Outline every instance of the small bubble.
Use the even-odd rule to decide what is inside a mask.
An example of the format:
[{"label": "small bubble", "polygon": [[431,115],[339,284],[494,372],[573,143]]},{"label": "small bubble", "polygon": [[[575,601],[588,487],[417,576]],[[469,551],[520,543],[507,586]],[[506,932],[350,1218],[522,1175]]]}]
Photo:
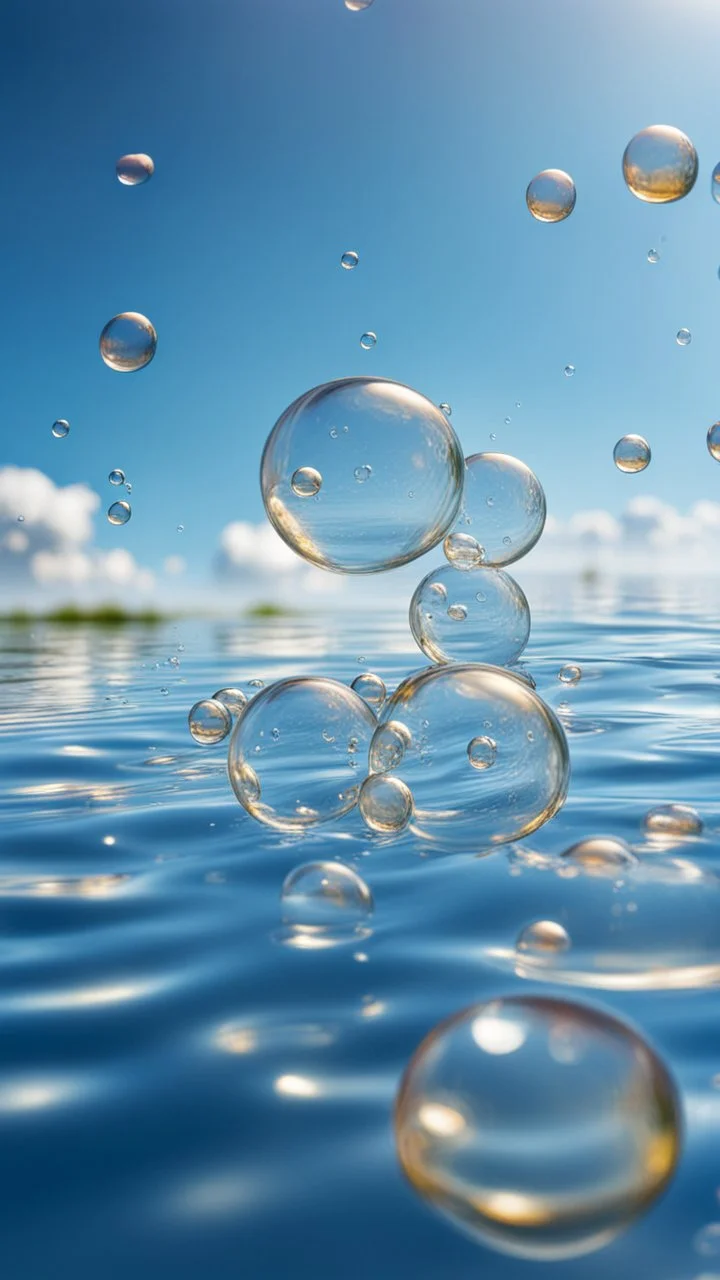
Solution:
[{"label": "small bubble", "polygon": [[132,492],[133,487],[131,482],[127,481],[126,480],[125,487],[127,494],[131,494]]},{"label": "small bubble", "polygon": [[216,701],[224,705],[232,716],[239,716],[247,704],[247,697],[243,691],[234,687],[224,687],[217,691],[212,696],[212,701]]},{"label": "small bubble", "polygon": [[652,264],[656,264],[660,259],[660,254],[658,250],[654,248],[648,249],[647,258],[648,263]]},{"label": "small bubble", "polygon": [[176,527],[176,531],[178,534],[182,534],[185,530],[185,526],[182,524],[178,524]]},{"label": "small bubble", "polygon": [[375,0],[344,0],[346,9],[352,12],[360,12],[370,7]]},{"label": "small bubble", "polygon": [[465,621],[467,618],[467,609],[465,605],[459,604],[452,604],[448,606],[447,613],[450,618],[454,621]]},{"label": "small bubble", "polygon": [[642,471],[647,467],[651,460],[651,450],[647,441],[641,435],[629,434],[617,441],[613,451],[613,459],[618,470],[630,474]]},{"label": "small bubble", "polygon": [[379,726],[373,738],[372,746],[373,758],[373,769],[377,772],[386,772],[397,768],[403,759],[406,751],[410,748],[412,740],[411,733],[402,722],[391,720]]},{"label": "small bubble", "polygon": [[232,726],[232,720],[229,707],[218,699],[213,698],[199,701],[192,708],[188,716],[188,724],[190,733],[194,740],[202,745],[212,745],[221,741],[228,735]]},{"label": "small bubble", "polygon": [[281,893],[281,908],[285,923],[292,928],[294,936],[317,937],[319,941],[324,935],[330,940],[337,929],[341,931],[335,936],[352,936],[365,925],[373,911],[373,898],[368,885],[353,869],[338,862],[323,861],[304,864],[291,871],[283,883]]},{"label": "small bubble", "polygon": [[69,421],[60,419],[54,422],[51,429],[53,436],[58,439],[66,438],[70,431]]},{"label": "small bubble", "polygon": [[311,497],[316,495],[319,491],[322,485],[322,476],[317,470],[311,467],[300,467],[292,474],[291,484],[293,491],[300,497]]},{"label": "small bubble", "polygon": [[103,361],[112,369],[123,372],[136,371],[147,365],[154,357],[157,345],[157,335],[153,326],[147,318],[136,312],[127,312],[115,316],[105,325],[100,338],[100,351]]},{"label": "small bubble", "polygon": [[132,514],[130,505],[124,501],[118,501],[110,505],[107,512],[107,518],[110,523],[114,525],[123,525],[128,522]]},{"label": "small bubble", "polygon": [[575,372],[575,366],[571,364],[567,364],[564,369],[564,375],[566,378],[570,378],[574,376]]},{"label": "small bubble", "polygon": [[357,252],[348,250],[343,253],[340,260],[342,267],[347,270],[353,270],[358,264],[359,260],[359,256]]},{"label": "small bubble", "polygon": [[680,328],[676,335],[676,341],[679,346],[685,346],[689,345],[692,339],[691,332],[686,328]]},{"label": "small bubble", "polygon": [[377,335],[372,331],[367,331],[361,336],[360,343],[362,349],[367,350],[373,349],[377,343]]},{"label": "small bubble", "polygon": [[702,833],[704,824],[698,812],[692,806],[680,804],[668,804],[652,808],[646,815],[644,821],[645,830],[650,834],[674,836],[696,836]]},{"label": "small bubble", "polygon": [[252,679],[248,682],[248,687],[255,689],[261,689],[265,687],[264,681],[260,679],[256,678]]},{"label": "small bubble", "polygon": [[440,402],[439,407],[444,414],[448,417],[452,416],[452,408],[450,404],[446,402]]},{"label": "small bubble", "polygon": [[337,439],[339,434],[336,427],[332,427],[329,431],[329,436],[333,439]]},{"label": "small bubble", "polygon": [[496,433],[490,433],[489,438],[492,442],[496,440]]},{"label": "small bubble", "polygon": [[558,680],[565,684],[573,684],[578,682],[582,676],[582,670],[580,666],[573,664],[567,664],[562,667],[558,673]]},{"label": "small bubble", "polygon": [[109,473],[108,478],[110,484],[114,486],[122,486],[125,482],[125,473],[119,469],[114,469]]},{"label": "small bubble", "polygon": [[557,169],[548,169],[537,174],[528,185],[526,192],[527,207],[534,218],[540,221],[552,223],[562,221],[572,213],[576,202],[576,190],[572,178],[564,171]]},{"label": "small bubble", "polygon": [[322,737],[327,744],[331,744],[335,742],[335,736],[331,734],[326,730],[322,730]]},{"label": "small bubble", "polygon": [[21,523],[25,522],[25,516],[21,514],[17,516],[17,522]]},{"label": "small bubble", "polygon": [[365,464],[355,468],[354,475],[357,482],[361,484],[366,482],[370,477],[372,473],[371,465]]},{"label": "small bubble", "polygon": [[530,730],[528,730],[526,734],[527,741],[531,743],[534,742],[534,733]]},{"label": "small bubble", "polygon": [[568,950],[571,944],[570,938],[563,926],[556,922],[547,920],[538,920],[526,926],[521,932],[517,939],[516,948],[519,952],[544,955],[549,954],[558,954]]},{"label": "small bubble", "polygon": [[511,546],[512,544],[512,539],[507,535],[505,535],[502,540],[504,545],[507,546]]},{"label": "small bubble", "polygon": [[368,827],[372,830],[385,833],[398,832],[406,827],[412,815],[413,803],[412,794],[407,786],[400,778],[383,773],[369,775],[360,788],[359,803],[360,813]]},{"label": "small bubble", "polygon": [[447,535],[443,544],[443,550],[448,561],[456,568],[463,570],[468,570],[480,566],[484,559],[484,551],[475,538],[470,535],[459,532],[454,532]]},{"label": "small bubble", "polygon": [[612,837],[596,836],[586,838],[574,844],[561,854],[562,868],[572,867],[578,872],[582,872],[589,875],[615,879],[619,872],[631,871],[638,861],[629,846],[625,841]]},{"label": "small bubble", "polygon": [[511,418],[509,417],[505,417],[504,422],[505,425],[510,425],[511,423]]},{"label": "small bubble", "polygon": [[472,738],[467,747],[467,753],[470,764],[478,771],[483,771],[494,764],[497,752],[497,745],[493,738],[483,736]]},{"label": "small bubble", "polygon": [[160,694],[163,696],[169,696],[169,689],[165,687],[161,687],[160,690]]},{"label": "small bubble", "polygon": [[377,715],[385,701],[387,694],[385,683],[379,676],[371,673],[361,673],[351,682],[351,687]]}]

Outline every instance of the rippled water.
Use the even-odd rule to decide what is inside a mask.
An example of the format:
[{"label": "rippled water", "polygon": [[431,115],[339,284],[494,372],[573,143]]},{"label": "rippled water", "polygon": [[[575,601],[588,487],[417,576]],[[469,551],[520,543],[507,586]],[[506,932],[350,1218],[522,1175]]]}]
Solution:
[{"label": "rippled water", "polygon": [[[155,629],[98,630],[37,624],[1,628],[0,653],[3,680],[0,920],[0,1154],[3,1274],[28,1280],[56,1277],[311,1277],[320,1280],[506,1277],[553,1274],[687,1280],[713,1271],[713,1259],[696,1254],[692,1237],[719,1214],[720,1026],[714,988],[720,975],[720,769],[720,646],[716,607],[704,584],[653,592],[642,583],[611,589],[590,584],[573,590],[539,585],[529,595],[535,621],[524,663],[568,729],[573,768],[570,796],[562,814],[526,842],[487,856],[431,856],[411,838],[368,837],[357,816],[314,834],[286,836],[254,824],[232,797],[225,772],[226,744],[203,750],[188,737],[186,715],[191,704],[222,686],[315,672],[350,681],[362,670],[377,671],[390,686],[423,663],[402,616],[210,623],[183,620]],[[579,1262],[536,1264],[500,1257],[463,1238],[419,1201],[397,1172],[389,1115],[399,1076],[416,1044],[437,1020],[479,997],[513,991],[548,991],[600,1002],[634,1020],[659,1049],[682,1088],[687,1134],[679,1175],[661,1203],[614,1245]],[[370,937],[341,947],[299,950],[281,943],[279,893],[284,876],[301,861],[338,857],[359,868],[377,903]],[[558,875],[554,857],[574,841],[595,833],[620,836],[633,844],[640,867],[621,881]],[[696,805],[707,825],[704,836],[653,847],[641,829],[647,808],[670,800]],[[540,961],[516,957],[514,942],[525,923],[539,917],[559,921],[573,938],[570,950]],[[566,662],[583,667],[579,683],[562,684],[556,674]]]}]

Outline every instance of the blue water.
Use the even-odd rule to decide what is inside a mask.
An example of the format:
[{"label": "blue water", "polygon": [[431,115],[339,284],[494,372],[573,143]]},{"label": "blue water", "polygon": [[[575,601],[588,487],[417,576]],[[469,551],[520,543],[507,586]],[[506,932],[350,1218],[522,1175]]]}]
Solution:
[{"label": "blue water", "polygon": [[[525,842],[486,857],[429,855],[411,838],[372,841],[356,817],[304,836],[287,836],[255,824],[234,801],[225,772],[225,747],[198,748],[186,732],[189,705],[224,685],[312,672],[350,681],[361,670],[376,670],[390,686],[422,664],[402,614],[239,623],[178,620],[155,629],[3,625],[0,636],[3,801],[0,811],[0,1261],[12,1280],[238,1277],[382,1280],[568,1275],[689,1280],[720,1268],[692,1248],[696,1231],[720,1216],[720,1092],[711,1082],[720,1069],[720,879],[720,638],[716,600],[692,582],[670,588],[538,585],[529,593],[535,621],[525,664],[568,728],[573,770],[569,799],[561,815]],[[403,1181],[395,1161],[390,1112],[400,1073],[420,1039],[440,1018],[479,998],[514,990],[541,991],[597,1002],[634,1020],[665,1058],[682,1090],[686,1128],[681,1168],[665,1199],[613,1245],[581,1260],[549,1265],[508,1259],[464,1238],[429,1209]],[[359,868],[376,897],[371,937],[320,951],[290,949],[278,937],[280,884],[290,868],[315,857],[338,857]],[[641,869],[622,884],[554,875],[552,857],[582,835],[621,835],[637,849]],[[518,971],[512,946],[522,925],[538,917],[557,919],[570,931],[574,946],[547,972]],[[707,823],[704,837],[648,848],[641,821],[651,804],[693,803]],[[562,663],[580,662],[584,679],[568,689],[556,677]],[[285,1095],[277,1082],[290,1075],[306,1081],[305,1096]]]}]

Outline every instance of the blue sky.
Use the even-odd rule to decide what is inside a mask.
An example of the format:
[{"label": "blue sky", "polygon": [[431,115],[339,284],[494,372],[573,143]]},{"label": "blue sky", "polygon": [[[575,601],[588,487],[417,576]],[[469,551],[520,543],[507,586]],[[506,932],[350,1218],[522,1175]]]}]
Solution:
[{"label": "blue sky", "polygon": [[[223,528],[235,521],[260,521],[259,458],[266,435],[287,403],[316,383],[362,371],[393,377],[453,406],[453,422],[467,453],[494,446],[523,458],[540,475],[552,515],[563,522],[588,506],[618,514],[630,498],[651,494],[683,511],[700,499],[720,499],[720,468],[706,453],[705,432],[720,413],[720,207],[710,199],[710,172],[720,156],[715,68],[720,12],[712,0],[605,0],[602,6],[565,0],[376,0],[370,10],[350,14],[338,0],[128,0],[120,7],[83,0],[5,0],[0,68],[5,183],[0,205],[3,264],[3,409],[0,465],[40,468],[58,485],[84,483],[103,499],[94,521],[98,548],[122,548],[155,571],[174,553],[186,558],[190,582],[207,577]],[[632,133],[651,123],[673,123],[691,135],[700,155],[700,175],[693,194],[673,206],[650,208],[630,196],[621,177],[621,154]],[[155,362],[138,374],[120,375],[102,365],[96,343],[105,321],[123,309],[148,314],[160,335]],[[555,227],[534,223],[523,202],[528,179],[545,166],[571,172],[579,192],[573,216]],[[654,461],[643,476],[623,477],[612,466],[612,446],[628,430],[648,436]],[[106,525],[107,472],[118,465],[133,482],[133,518],[122,530]],[[156,176],[143,188],[123,188],[115,179],[115,159],[125,151],[145,151],[155,158]],[[58,415],[72,422],[68,440],[53,440],[49,426]],[[341,271],[338,257],[348,247],[361,253],[356,272]],[[360,350],[359,336],[368,327],[379,334],[374,352]],[[681,325],[693,331],[690,348],[674,343]],[[662,253],[655,267],[645,260],[650,246]]]}]

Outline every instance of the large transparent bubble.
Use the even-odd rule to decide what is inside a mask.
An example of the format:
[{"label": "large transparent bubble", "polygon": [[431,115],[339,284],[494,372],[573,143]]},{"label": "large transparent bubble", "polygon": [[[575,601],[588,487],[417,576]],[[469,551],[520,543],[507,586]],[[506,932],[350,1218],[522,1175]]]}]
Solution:
[{"label": "large transparent bubble", "polygon": [[[476,850],[520,838],[546,822],[563,805],[569,780],[569,756],[564,732],[554,714],[523,680],[499,667],[475,664],[430,667],[406,679],[384,706],[382,722],[374,735],[370,751],[370,772],[393,772],[412,792],[414,807],[409,829],[417,836],[451,850]],[[473,744],[480,736],[491,740],[494,750],[491,767],[477,768]]]},{"label": "large transparent bubble", "polygon": [[559,222],[568,217],[574,209],[576,201],[576,190],[573,180],[566,172],[556,169],[548,169],[537,174],[528,185],[526,192],[526,204],[533,217],[542,222]]},{"label": "large transparent bubble", "polygon": [[370,742],[378,721],[364,700],[347,686],[328,678],[302,677],[283,680],[264,688],[245,708],[236,723],[229,746],[228,769],[230,781],[238,800],[253,817],[280,830],[298,830],[342,816],[355,806]]},{"label": "large transparent bubble", "polygon": [[480,662],[503,666],[514,663],[526,645],[530,630],[530,613],[525,594],[511,576],[503,571],[490,568],[461,569],[448,563],[428,574],[417,587],[410,602],[409,617],[411,630],[418,645],[430,660],[437,663],[458,662]]},{"label": "large transparent bubble", "polygon": [[694,185],[698,171],[698,157],[691,140],[677,128],[666,125],[654,125],[640,131],[629,141],[623,156],[623,174],[629,190],[641,201],[653,203],[665,203],[675,201],[687,195]]},{"label": "large transparent bubble", "polygon": [[[457,515],[461,497],[464,467],[461,448],[451,425],[440,409],[414,390],[394,382],[371,377],[341,379],[312,389],[289,406],[274,427],[265,446],[261,468],[262,493],[268,516],[279,534],[300,556],[324,568],[347,573],[374,573],[411,561],[440,542]],[[308,470],[320,477],[320,484],[299,491],[292,478]]]},{"label": "large transparent bubble", "polygon": [[157,334],[151,322],[139,313],[127,312],[116,315],[105,326],[100,337],[100,350],[103,361],[112,369],[123,372],[139,370],[148,364],[154,357],[157,345]]},{"label": "large transparent bubble", "polygon": [[405,1073],[396,1102],[395,1129],[399,1162],[414,1188],[456,1225],[486,1245],[530,1259],[550,1261],[576,1257],[606,1245],[652,1204],[672,1177],[681,1148],[681,1110],[674,1083],[655,1051],[628,1025],[608,1013],[576,1003],[541,997],[511,997],[473,1006],[440,1023],[418,1047]]},{"label": "large transparent bubble", "polygon": [[340,863],[331,861],[317,861],[299,866],[289,873],[282,886],[281,895],[282,910],[286,931],[281,940],[287,944],[306,949],[332,945],[361,936],[373,911],[373,900],[371,892],[364,880],[351,868]]},{"label": "large transparent bubble", "polygon": [[[543,531],[546,515],[546,502],[543,488],[532,470],[521,461],[509,455],[488,452],[474,455],[466,459],[462,510],[451,538],[446,539],[445,552],[450,562],[458,562],[457,546],[459,533],[473,538],[478,547],[482,564],[498,567],[512,563],[527,553],[535,544]],[[464,563],[471,562],[471,557],[462,555]]]}]

